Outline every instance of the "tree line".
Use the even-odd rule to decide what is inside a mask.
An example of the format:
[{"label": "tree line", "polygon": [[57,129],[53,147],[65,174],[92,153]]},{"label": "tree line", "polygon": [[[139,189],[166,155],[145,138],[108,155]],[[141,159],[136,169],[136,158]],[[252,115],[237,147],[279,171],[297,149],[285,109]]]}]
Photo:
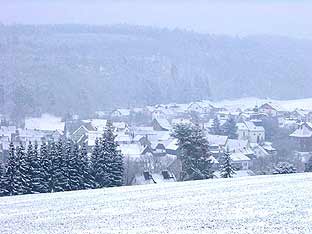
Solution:
[{"label": "tree line", "polygon": [[102,138],[96,140],[95,145],[90,157],[88,155],[87,145],[85,143],[81,146],[69,139],[60,139],[56,142],[43,143],[40,147],[37,143],[29,142],[26,150],[21,142],[16,148],[12,142],[9,148],[9,155],[7,163],[0,171],[0,196],[6,196],[26,194],[44,193],[79,190],[120,186],[123,184],[123,158],[121,153],[117,148],[117,144],[112,130],[112,126],[109,124],[104,133]]}]

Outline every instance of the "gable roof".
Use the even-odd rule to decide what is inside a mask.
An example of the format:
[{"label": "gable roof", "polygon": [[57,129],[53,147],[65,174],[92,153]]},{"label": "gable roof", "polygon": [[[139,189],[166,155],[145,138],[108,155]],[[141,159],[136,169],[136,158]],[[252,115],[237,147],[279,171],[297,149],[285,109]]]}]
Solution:
[{"label": "gable roof", "polygon": [[242,161],[250,161],[251,159],[244,154],[239,152],[234,152],[236,153],[233,153],[230,155],[231,159],[233,162]]},{"label": "gable roof", "polygon": [[306,122],[299,124],[297,129],[291,134],[290,133],[290,137],[301,138],[308,138],[312,137],[312,125],[311,123],[307,123]]},{"label": "gable roof", "polygon": [[209,145],[212,145],[225,146],[228,139],[228,136],[219,135],[215,135],[207,134],[206,138],[208,141]]}]

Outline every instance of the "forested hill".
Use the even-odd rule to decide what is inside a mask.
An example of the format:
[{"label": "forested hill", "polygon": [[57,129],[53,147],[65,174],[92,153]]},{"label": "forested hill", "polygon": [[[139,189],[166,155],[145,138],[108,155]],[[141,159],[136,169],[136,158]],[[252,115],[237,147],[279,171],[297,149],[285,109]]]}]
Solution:
[{"label": "forested hill", "polygon": [[122,25],[110,26],[63,25],[53,26],[7,26],[1,25],[0,30],[0,112],[8,111],[14,115],[48,112],[59,114],[69,112],[86,113],[93,110],[111,107],[127,107],[170,102],[184,102],[201,99],[216,99],[249,96],[280,98],[299,98],[311,96],[310,83],[312,79],[312,41],[278,37],[258,36],[239,38],[223,36],[205,35],[189,32]]}]

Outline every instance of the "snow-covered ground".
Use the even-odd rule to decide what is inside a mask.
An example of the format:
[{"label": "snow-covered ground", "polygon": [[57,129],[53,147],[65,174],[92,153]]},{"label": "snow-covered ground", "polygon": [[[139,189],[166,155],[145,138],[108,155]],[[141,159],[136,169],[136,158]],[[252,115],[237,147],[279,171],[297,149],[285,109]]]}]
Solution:
[{"label": "snow-covered ground", "polygon": [[17,196],[0,198],[0,234],[13,233],[148,233],[312,233],[312,173],[275,176],[260,176],[230,179],[224,179],[139,186],[47,194]]},{"label": "snow-covered ground", "polygon": [[250,97],[246,97],[248,98],[244,98],[229,100],[225,100],[213,102],[211,103],[219,107],[224,107],[228,109],[233,111],[239,108],[243,110],[248,108],[252,108],[256,106],[254,105],[260,106],[265,103],[271,102],[278,105],[280,107],[284,109],[282,110],[289,111],[293,111],[296,109],[301,109],[312,110],[312,98],[299,99],[287,100],[262,99],[258,98]]}]

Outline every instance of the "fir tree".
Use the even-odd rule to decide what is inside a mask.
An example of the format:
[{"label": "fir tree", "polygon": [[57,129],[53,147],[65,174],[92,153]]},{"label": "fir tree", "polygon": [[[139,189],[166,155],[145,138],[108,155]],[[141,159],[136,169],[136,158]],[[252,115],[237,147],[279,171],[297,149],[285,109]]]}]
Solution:
[{"label": "fir tree", "polygon": [[94,177],[93,179],[91,167],[88,159],[87,146],[84,142],[79,152],[79,175],[79,188],[82,189],[87,189],[94,188],[95,186]]},{"label": "fir tree", "polygon": [[40,152],[40,159],[41,163],[40,163],[42,170],[42,192],[52,192],[53,187],[52,178],[52,160],[50,156],[48,151],[48,147],[46,143],[44,143],[41,145]]},{"label": "fir tree", "polygon": [[308,161],[305,166],[305,172],[312,172],[312,157],[311,155]]},{"label": "fir tree", "polygon": [[222,178],[231,178],[235,174],[235,170],[233,166],[232,167],[232,162],[229,151],[227,150],[222,156],[220,162],[220,174]]},{"label": "fir tree", "polygon": [[44,175],[43,168],[41,164],[41,161],[38,154],[38,146],[36,142],[35,144],[32,151],[31,150],[29,158],[30,156],[31,178],[31,192],[34,193],[41,193],[45,192],[44,179]]},{"label": "fir tree", "polygon": [[29,143],[28,149],[26,154],[25,151],[24,147],[21,142],[20,147],[17,147],[17,153],[16,151],[17,157],[20,161],[19,170],[20,174],[21,188],[23,194],[30,194],[31,192],[31,170],[30,159],[30,155],[33,149],[32,150],[32,145],[33,144]]},{"label": "fir tree", "polygon": [[220,135],[221,133],[220,121],[219,120],[217,116],[213,119],[212,130],[211,128],[211,133],[215,135]]},{"label": "fir tree", "polygon": [[51,145],[50,152],[50,157],[52,160],[52,191],[55,192],[65,191],[65,187],[66,180],[64,177],[64,175],[62,169],[62,161],[63,149],[63,145],[61,141],[57,142],[59,143],[54,143],[54,141]]},{"label": "fir tree", "polygon": [[9,148],[9,155],[7,165],[5,171],[4,169],[4,174],[2,178],[2,188],[1,193],[3,196],[14,195],[20,194],[20,180],[16,178],[19,178],[18,163],[19,163],[16,156],[15,152],[15,148],[12,142],[11,141]]},{"label": "fir tree", "polygon": [[102,169],[100,163],[99,165],[100,160],[99,160],[101,152],[100,144],[100,140],[98,139],[96,139],[94,148],[93,149],[91,157],[91,175],[93,176],[94,180],[95,188],[99,188],[101,184],[101,179]]},{"label": "fir tree", "polygon": [[115,141],[115,137],[116,137],[113,132],[113,128],[112,124],[108,121],[106,129],[103,136],[103,148],[104,152],[101,152],[105,155],[106,163],[106,167],[108,176],[107,185],[108,186],[112,187],[113,186],[121,186],[123,182],[123,173],[124,169],[123,164],[123,157],[120,151],[117,149],[118,145]]},{"label": "fir tree", "polygon": [[193,126],[181,124],[175,126],[172,136],[178,139],[179,151],[179,158],[182,163],[182,171],[181,180],[195,180],[212,178],[212,174],[213,172],[211,168],[212,166],[210,158],[211,154],[209,151],[209,146],[208,142],[205,138],[204,134],[201,129],[197,126]]},{"label": "fir tree", "polygon": [[79,168],[80,165],[79,160],[79,147],[77,144],[73,144],[73,143],[69,141],[67,144],[67,147],[71,149],[68,156],[68,173],[69,189],[72,190],[78,190],[79,188],[80,183]]},{"label": "fir tree", "polygon": [[226,135],[231,139],[236,139],[237,137],[237,129],[236,122],[232,116],[231,115],[224,125],[224,131],[225,135]]},{"label": "fir tree", "polygon": [[6,194],[5,183],[4,179],[5,181],[5,170],[3,164],[0,163],[0,197],[3,196],[7,195]]},{"label": "fir tree", "polygon": [[64,143],[62,139],[60,139],[57,144],[57,152],[61,162],[60,166],[61,172],[59,180],[63,189],[63,191],[70,191],[69,171],[69,157],[72,152],[72,145],[70,141],[67,142],[64,148]]}]

